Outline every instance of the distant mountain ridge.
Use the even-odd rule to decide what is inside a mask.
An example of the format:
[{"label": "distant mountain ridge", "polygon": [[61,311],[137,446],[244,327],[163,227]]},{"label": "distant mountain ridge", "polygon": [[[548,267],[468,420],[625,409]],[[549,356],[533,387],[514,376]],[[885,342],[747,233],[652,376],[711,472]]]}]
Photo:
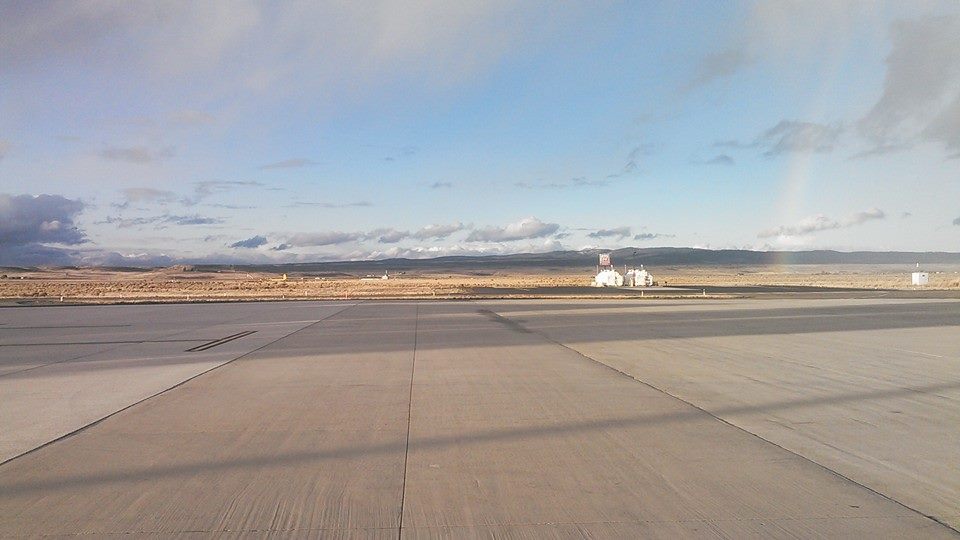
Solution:
[{"label": "distant mountain ridge", "polygon": [[452,270],[492,271],[498,269],[537,268],[547,269],[588,268],[596,265],[598,253],[611,253],[614,264],[658,266],[713,266],[790,264],[794,265],[817,264],[960,264],[960,252],[879,252],[867,251],[845,252],[828,250],[792,251],[712,250],[708,249],[659,247],[651,248],[590,249],[579,251],[558,251],[542,253],[524,253],[507,255],[449,256],[425,259],[392,258],[379,260],[237,265],[195,265],[194,269],[208,271],[242,268],[258,271],[283,272],[312,272],[353,273],[360,272]]}]

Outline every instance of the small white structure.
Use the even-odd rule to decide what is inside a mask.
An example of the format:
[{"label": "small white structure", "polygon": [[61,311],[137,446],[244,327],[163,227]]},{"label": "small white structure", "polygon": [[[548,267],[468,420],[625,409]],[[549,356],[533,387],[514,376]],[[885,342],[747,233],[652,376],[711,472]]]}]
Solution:
[{"label": "small white structure", "polygon": [[593,286],[598,287],[622,287],[624,284],[624,277],[614,269],[605,269],[600,271],[599,271],[594,280]]},{"label": "small white structure", "polygon": [[916,271],[912,273],[912,285],[917,286],[924,286],[928,285],[929,281],[929,273],[920,270],[920,265],[919,261],[916,265]]},{"label": "small white structure", "polygon": [[624,283],[624,277],[613,267],[610,253],[603,253],[599,255],[599,263],[597,267],[597,273],[592,284],[595,287],[622,287]]},{"label": "small white structure", "polygon": [[597,273],[593,281],[592,286],[597,287],[649,287],[654,285],[654,281],[652,276],[643,266],[628,270],[624,265],[624,275],[617,271],[613,264],[609,253],[599,255],[599,263],[597,267]]},{"label": "small white structure", "polygon": [[652,275],[642,266],[638,269],[634,268],[626,272],[625,281],[625,285],[632,287],[649,287],[653,286],[654,282]]}]

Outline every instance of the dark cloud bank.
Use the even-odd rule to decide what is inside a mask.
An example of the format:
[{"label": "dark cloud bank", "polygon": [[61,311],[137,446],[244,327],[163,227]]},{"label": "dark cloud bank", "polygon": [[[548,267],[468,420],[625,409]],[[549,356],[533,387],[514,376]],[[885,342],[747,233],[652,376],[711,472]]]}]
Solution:
[{"label": "dark cloud bank", "polygon": [[69,199],[58,195],[41,195],[37,196],[0,194],[0,263],[9,265],[20,264],[32,265],[41,264],[68,264],[70,259],[65,250],[43,244],[57,244],[69,246],[79,245],[87,241],[85,235],[75,224],[74,219],[86,208],[82,201]]}]

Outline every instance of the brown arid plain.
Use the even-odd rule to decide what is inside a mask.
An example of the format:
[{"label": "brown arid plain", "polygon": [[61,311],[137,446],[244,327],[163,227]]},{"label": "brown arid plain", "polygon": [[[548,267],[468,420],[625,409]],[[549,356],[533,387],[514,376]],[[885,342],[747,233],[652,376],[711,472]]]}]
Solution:
[{"label": "brown arid plain", "polygon": [[[440,272],[419,271],[393,275],[383,280],[379,275],[315,274],[248,272],[242,269],[210,271],[201,267],[176,266],[146,270],[85,268],[28,269],[0,268],[0,299],[7,302],[27,300],[45,302],[100,303],[312,299],[391,299],[430,298],[443,299],[551,297],[553,292],[562,297],[618,297],[615,291],[589,288],[594,269],[524,269],[492,270],[481,273],[447,268]],[[927,269],[930,273],[929,285],[919,288],[910,284],[910,268],[901,265],[798,265],[787,267],[708,266],[702,267],[674,266],[650,269],[659,285],[668,289],[649,288],[647,298],[656,298],[658,291],[669,291],[676,287],[712,287],[711,297],[737,296],[736,287],[807,287],[833,289],[959,291],[960,287],[960,265],[935,265]],[[724,287],[732,288],[730,294],[723,291]]]}]

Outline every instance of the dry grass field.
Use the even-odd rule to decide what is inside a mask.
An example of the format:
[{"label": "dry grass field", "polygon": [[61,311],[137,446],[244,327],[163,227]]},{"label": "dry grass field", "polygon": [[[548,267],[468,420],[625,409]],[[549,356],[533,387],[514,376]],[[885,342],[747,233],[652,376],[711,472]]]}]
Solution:
[{"label": "dry grass field", "polygon": [[[914,269],[900,265],[800,265],[783,267],[757,267],[663,268],[660,272],[668,285],[739,286],[773,286],[778,285],[795,286],[905,290],[913,289],[910,274]],[[938,290],[960,290],[960,265],[931,265],[923,269],[929,272],[930,283],[923,289]]]},{"label": "dry grass field", "polygon": [[[203,272],[185,266],[138,271],[122,271],[91,268],[75,269],[3,270],[0,279],[0,300],[40,299],[58,301],[60,297],[73,302],[112,302],[210,300],[412,298],[466,298],[488,296],[524,297],[523,289],[561,287],[588,286],[592,278],[592,269],[542,272],[533,269],[489,272],[489,276],[450,272],[403,274],[386,279],[345,276],[326,277],[306,275],[291,275],[285,279],[279,274],[249,273],[241,270],[229,272]],[[915,289],[910,284],[909,268],[853,265],[827,267],[809,265],[794,267],[668,267],[651,269],[659,284],[670,286],[801,286],[903,290]],[[925,290],[960,290],[960,268],[945,265],[941,268],[931,268],[930,283]]]},{"label": "dry grass field", "polygon": [[555,277],[531,275],[476,276],[449,274],[436,274],[393,277],[386,280],[375,278],[291,276],[286,279],[281,275],[261,273],[233,272],[206,273],[169,269],[136,272],[89,269],[71,270],[42,270],[7,274],[0,282],[0,299],[44,298],[99,302],[149,300],[153,301],[251,299],[301,299],[467,297],[477,287],[514,288],[585,285],[589,283],[589,277],[574,275]]}]

